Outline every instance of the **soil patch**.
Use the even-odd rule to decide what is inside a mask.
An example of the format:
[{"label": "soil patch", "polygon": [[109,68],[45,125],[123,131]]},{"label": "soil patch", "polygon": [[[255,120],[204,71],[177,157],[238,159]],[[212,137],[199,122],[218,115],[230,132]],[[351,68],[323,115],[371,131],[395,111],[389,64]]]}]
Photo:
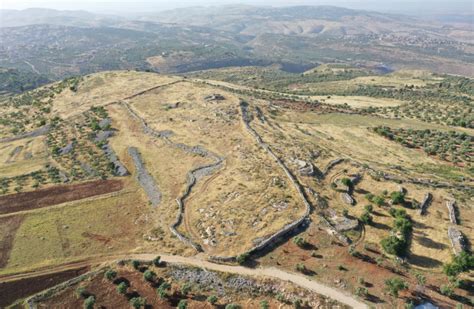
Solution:
[{"label": "soil patch", "polygon": [[78,276],[88,271],[89,267],[83,267],[75,269],[60,272],[33,277],[26,278],[14,281],[4,282],[0,282],[0,290],[2,291],[0,299],[0,308],[4,308],[17,300],[21,299],[41,291]]},{"label": "soil patch", "polygon": [[14,216],[7,218],[0,218],[0,268],[5,267],[8,261],[16,232],[20,226],[24,216]]},{"label": "soil patch", "polygon": [[123,182],[120,180],[99,180],[73,185],[64,185],[41,189],[34,191],[0,196],[0,214],[5,214],[34,209],[60,204],[66,202],[78,200],[94,196],[113,192],[121,190],[123,187]]}]

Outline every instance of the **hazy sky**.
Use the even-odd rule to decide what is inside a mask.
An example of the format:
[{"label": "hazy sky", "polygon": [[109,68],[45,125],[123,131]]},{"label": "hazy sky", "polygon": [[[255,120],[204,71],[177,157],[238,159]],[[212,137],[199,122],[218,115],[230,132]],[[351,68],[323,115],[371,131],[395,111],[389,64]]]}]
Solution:
[{"label": "hazy sky", "polygon": [[90,0],[0,0],[0,7],[7,9],[22,9],[34,7],[61,9],[84,10],[115,13],[156,11],[179,7],[206,5],[232,4],[236,3],[279,6],[284,5],[334,5],[352,8],[420,14],[425,12],[434,13],[443,13],[456,12],[473,13],[474,1],[470,0],[358,0],[253,0],[156,0]]}]

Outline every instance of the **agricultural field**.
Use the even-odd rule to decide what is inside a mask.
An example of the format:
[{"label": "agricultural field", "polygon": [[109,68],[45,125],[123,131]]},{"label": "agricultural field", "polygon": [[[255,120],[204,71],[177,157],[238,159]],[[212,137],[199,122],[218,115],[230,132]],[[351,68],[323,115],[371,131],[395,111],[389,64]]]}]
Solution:
[{"label": "agricultural field", "polygon": [[[25,280],[52,276],[51,285],[38,284],[0,304],[36,302],[39,307],[112,307],[145,306],[173,308],[185,303],[190,308],[212,308],[212,302],[223,308],[309,308],[339,306],[390,308],[409,306],[428,301],[442,307],[473,306],[471,293],[473,261],[470,245],[474,236],[474,187],[473,170],[472,83],[467,79],[418,71],[382,72],[376,68],[329,64],[299,74],[284,72],[275,66],[205,70],[179,77],[135,71],[112,71],[71,78],[2,100],[0,155],[0,282],[7,289],[23,285]],[[47,292],[39,292],[73,277],[71,273],[82,275]],[[167,262],[150,262],[160,254]]]}]

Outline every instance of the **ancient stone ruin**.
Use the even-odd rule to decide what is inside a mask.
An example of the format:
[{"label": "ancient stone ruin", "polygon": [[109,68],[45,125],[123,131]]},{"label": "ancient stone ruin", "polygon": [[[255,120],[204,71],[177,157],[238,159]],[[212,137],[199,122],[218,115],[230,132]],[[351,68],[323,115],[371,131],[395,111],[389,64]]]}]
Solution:
[{"label": "ancient stone ruin", "polygon": [[420,215],[424,215],[426,211],[427,207],[428,208],[432,201],[433,197],[431,193],[427,193],[424,197],[424,198],[420,206]]},{"label": "ancient stone ruin", "polygon": [[448,237],[450,240],[452,247],[452,249],[455,255],[459,255],[461,252],[465,250],[466,244],[464,237],[460,231],[459,231],[456,227],[452,226],[448,228]]},{"label": "ancient stone ruin", "polygon": [[451,223],[456,225],[458,224],[457,220],[455,206],[456,208],[456,201],[454,200],[450,200],[446,202],[446,205],[448,209],[448,212]]}]

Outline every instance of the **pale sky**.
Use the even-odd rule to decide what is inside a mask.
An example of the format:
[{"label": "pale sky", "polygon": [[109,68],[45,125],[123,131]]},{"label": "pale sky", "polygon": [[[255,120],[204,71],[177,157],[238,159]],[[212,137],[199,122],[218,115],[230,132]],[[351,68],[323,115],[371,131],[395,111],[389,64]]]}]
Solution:
[{"label": "pale sky", "polygon": [[179,7],[206,5],[237,4],[235,3],[278,6],[285,5],[333,5],[351,8],[376,10],[418,14],[427,12],[432,13],[469,13],[473,14],[474,1],[468,0],[355,0],[248,0],[150,0],[69,0],[0,0],[0,7],[6,9],[22,9],[34,7],[49,8],[64,10],[85,10],[106,13],[144,12],[164,10]]}]

